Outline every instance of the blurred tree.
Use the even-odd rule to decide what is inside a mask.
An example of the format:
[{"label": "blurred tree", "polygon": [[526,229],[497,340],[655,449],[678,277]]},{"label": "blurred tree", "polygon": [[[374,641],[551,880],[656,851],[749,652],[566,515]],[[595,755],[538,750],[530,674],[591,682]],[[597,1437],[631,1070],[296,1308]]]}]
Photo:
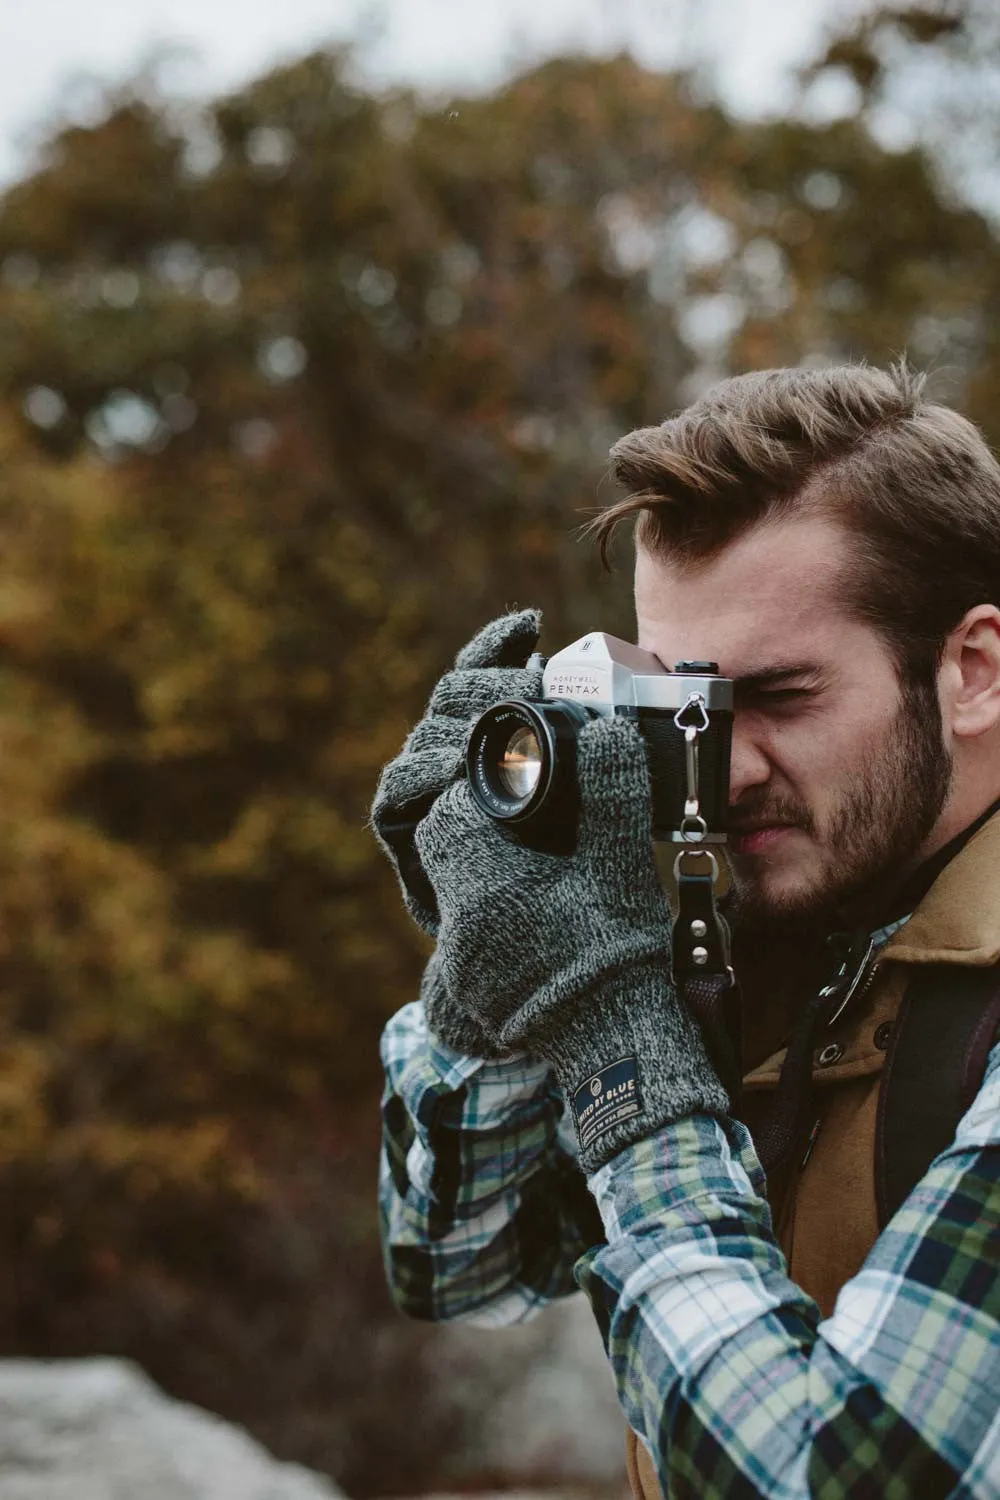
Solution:
[{"label": "blurred tree", "polygon": [[[935,0],[918,5],[876,5],[836,38],[803,73],[807,90],[835,78],[850,80],[857,94],[858,119],[874,139],[897,144],[901,158],[924,161],[938,197],[947,204],[967,204],[983,215],[995,234],[1000,221],[1000,174],[997,169],[1000,140],[1000,13],[990,0]],[[975,257],[963,266],[953,261],[951,247],[941,246],[941,261],[956,273],[954,295],[929,303],[914,325],[910,346],[917,361],[947,369],[967,412],[998,441],[996,369],[1000,353],[1000,306],[996,276]],[[923,228],[910,226],[907,232],[925,235],[931,227],[925,218]],[[977,236],[980,227],[970,218],[969,233]]]},{"label": "blurred tree", "polygon": [[7,1348],[55,1352],[103,1346],[133,1353],[173,1389],[249,1422],[279,1450],[332,1469],[357,1493],[416,1486],[447,1460],[448,1409],[382,1440],[386,1406],[424,1345],[363,1338],[364,1319],[381,1316],[370,1207],[379,1024],[414,992],[422,952],[363,823],[378,767],[398,746],[435,676],[474,627],[514,601],[545,605],[551,647],[590,627],[628,631],[627,588],[569,535],[595,503],[609,443],[629,426],[656,421],[717,375],[753,365],[913,352],[948,361],[990,425],[998,373],[988,312],[996,295],[996,244],[987,220],[942,192],[925,153],[880,148],[864,123],[739,125],[681,78],[652,75],[630,61],[555,60],[488,96],[433,107],[405,91],[374,96],[353,82],[348,56],[330,52],[281,69],[196,114],[135,88],[110,98],[101,124],[63,129],[0,205],[0,523],[6,565],[0,592],[0,953],[4,1047],[0,1064],[0,1183],[5,1193],[0,1339]]}]

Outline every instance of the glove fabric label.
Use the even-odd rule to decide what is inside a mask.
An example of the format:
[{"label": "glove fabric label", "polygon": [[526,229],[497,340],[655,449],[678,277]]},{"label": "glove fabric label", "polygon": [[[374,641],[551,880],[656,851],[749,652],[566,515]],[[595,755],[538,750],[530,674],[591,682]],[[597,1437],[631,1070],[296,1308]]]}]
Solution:
[{"label": "glove fabric label", "polygon": [[572,1099],[581,1149],[586,1149],[617,1124],[642,1113],[643,1107],[639,1085],[637,1061],[635,1057],[625,1057],[595,1073],[574,1091]]}]

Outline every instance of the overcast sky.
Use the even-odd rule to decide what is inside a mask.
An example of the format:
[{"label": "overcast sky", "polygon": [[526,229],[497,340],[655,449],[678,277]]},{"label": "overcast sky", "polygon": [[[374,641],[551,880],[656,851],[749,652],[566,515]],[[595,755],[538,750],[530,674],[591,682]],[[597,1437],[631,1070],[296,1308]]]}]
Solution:
[{"label": "overcast sky", "polygon": [[860,0],[477,0],[284,0],[271,5],[235,0],[0,0],[0,181],[10,179],[24,163],[43,122],[60,112],[85,113],[89,93],[80,79],[89,74],[112,80],[128,75],[162,43],[182,43],[194,48],[195,59],[171,70],[171,82],[185,92],[210,94],[245,80],[279,61],[327,41],[365,32],[369,73],[378,79],[401,80],[457,92],[489,85],[518,63],[568,47],[610,52],[627,45],[650,63],[668,66],[693,53],[712,55],[733,103],[752,113],[780,107],[787,94],[789,72],[813,49],[829,17],[850,14]]}]

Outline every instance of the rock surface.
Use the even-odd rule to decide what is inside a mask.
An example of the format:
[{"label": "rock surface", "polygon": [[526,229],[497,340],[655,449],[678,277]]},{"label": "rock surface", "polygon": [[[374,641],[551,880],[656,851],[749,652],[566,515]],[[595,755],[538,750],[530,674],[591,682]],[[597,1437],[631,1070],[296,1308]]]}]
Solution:
[{"label": "rock surface", "polygon": [[326,1478],[295,1464],[281,1463],[238,1428],[200,1409],[168,1398],[135,1365],[108,1357],[58,1361],[0,1360],[0,1495],[3,1500],[340,1500],[341,1492]]},{"label": "rock surface", "polygon": [[455,1476],[481,1487],[483,1476],[491,1475],[508,1486],[577,1485],[614,1492],[626,1491],[624,1460],[625,1425],[602,1344],[589,1304],[581,1294],[555,1302],[530,1322],[509,1328],[443,1327],[437,1344],[437,1378],[445,1380],[456,1395],[464,1390],[469,1432],[467,1449],[452,1455]]}]

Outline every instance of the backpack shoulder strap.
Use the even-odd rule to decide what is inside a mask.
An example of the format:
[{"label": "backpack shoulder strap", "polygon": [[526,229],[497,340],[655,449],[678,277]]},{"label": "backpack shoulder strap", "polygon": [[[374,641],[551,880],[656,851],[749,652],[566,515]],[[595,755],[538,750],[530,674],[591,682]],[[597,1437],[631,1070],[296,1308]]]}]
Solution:
[{"label": "backpack shoulder strap", "polygon": [[875,1162],[876,1194],[880,1232],[925,1173],[933,1159],[952,1142],[960,1119],[977,1094],[1000,1023],[1000,967],[980,968],[941,964],[921,968],[907,986],[890,1042],[881,1079],[876,1122]]}]

